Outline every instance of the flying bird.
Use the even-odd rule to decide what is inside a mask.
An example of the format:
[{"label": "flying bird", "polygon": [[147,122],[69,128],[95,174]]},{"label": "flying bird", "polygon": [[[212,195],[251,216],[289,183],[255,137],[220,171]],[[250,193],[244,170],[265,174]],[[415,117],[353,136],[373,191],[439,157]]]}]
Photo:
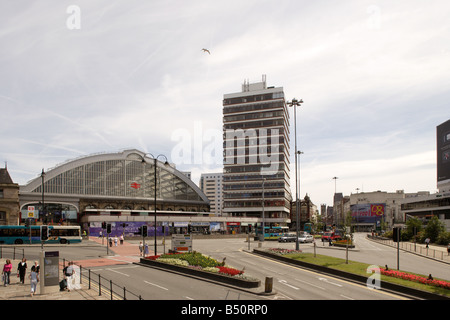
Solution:
[{"label": "flying bird", "polygon": [[204,52],[208,52],[206,53],[210,54],[210,51],[207,49],[203,48],[202,51]]}]

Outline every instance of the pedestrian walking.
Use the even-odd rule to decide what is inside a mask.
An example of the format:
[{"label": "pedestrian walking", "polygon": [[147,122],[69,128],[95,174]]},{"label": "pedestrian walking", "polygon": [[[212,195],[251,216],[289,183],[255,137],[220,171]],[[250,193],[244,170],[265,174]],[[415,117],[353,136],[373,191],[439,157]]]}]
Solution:
[{"label": "pedestrian walking", "polygon": [[139,245],[140,256],[143,256],[143,245],[141,241]]},{"label": "pedestrian walking", "polygon": [[117,236],[115,236],[114,240],[114,244],[117,248],[118,244],[118,240]]},{"label": "pedestrian walking", "polygon": [[426,246],[426,248],[429,248],[430,238],[426,238],[425,240]]},{"label": "pedestrian walking", "polygon": [[120,244],[123,245],[124,238],[123,234],[121,235],[120,236]]},{"label": "pedestrian walking", "polygon": [[21,262],[19,262],[17,270],[18,275],[20,283],[24,284],[26,270],[27,268],[26,258],[23,258]]},{"label": "pedestrian walking", "polygon": [[5,287],[10,284],[10,274],[12,269],[12,265],[10,259],[6,259],[5,266],[4,264],[3,270],[2,272],[4,285]]},{"label": "pedestrian walking", "polygon": [[145,244],[144,249],[144,257],[147,256],[148,256],[149,252],[148,246],[149,245]]},{"label": "pedestrian walking", "polygon": [[73,287],[74,279],[75,276],[74,275],[75,271],[73,267],[73,262],[71,261],[68,266],[65,272],[67,283],[67,288],[69,292],[70,292]]},{"label": "pedestrian walking", "polygon": [[30,292],[31,298],[35,293],[36,295],[37,284],[39,281],[39,266],[37,265],[37,261],[36,261],[34,266],[32,266],[30,274],[30,278],[31,294]]}]

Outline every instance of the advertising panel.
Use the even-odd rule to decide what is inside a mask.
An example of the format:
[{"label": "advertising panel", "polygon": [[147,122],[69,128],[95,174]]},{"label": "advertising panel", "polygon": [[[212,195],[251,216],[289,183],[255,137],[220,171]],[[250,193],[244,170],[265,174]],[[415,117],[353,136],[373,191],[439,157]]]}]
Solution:
[{"label": "advertising panel", "polygon": [[351,205],[352,219],[354,223],[375,223],[381,220],[384,215],[385,211],[385,203],[377,203],[375,204],[363,204]]},{"label": "advertising panel", "polygon": [[443,184],[450,183],[450,119],[437,127],[437,182],[438,186]]}]

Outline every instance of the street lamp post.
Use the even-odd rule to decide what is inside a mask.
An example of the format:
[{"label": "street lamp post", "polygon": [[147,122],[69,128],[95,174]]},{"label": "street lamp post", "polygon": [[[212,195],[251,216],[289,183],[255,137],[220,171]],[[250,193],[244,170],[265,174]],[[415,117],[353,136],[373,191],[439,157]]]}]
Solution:
[{"label": "street lamp post", "polygon": [[[157,255],[157,214],[156,210],[157,192],[157,170],[156,170],[158,158],[160,157],[164,157],[165,159],[165,163],[163,164],[167,165],[169,164],[166,156],[161,154],[155,157],[150,153],[145,153],[151,156],[151,158],[154,162],[154,254]],[[145,163],[145,156],[144,154],[143,160]]]},{"label": "street lamp post", "polygon": [[299,206],[299,194],[298,185],[297,164],[297,134],[296,113],[296,107],[299,107],[303,101],[302,99],[298,100],[294,98],[292,101],[288,101],[287,104],[288,105],[294,108],[294,122],[295,144],[295,169],[296,191],[296,239],[297,237],[296,244],[296,250],[299,250],[299,240],[298,242],[299,234],[299,225],[300,221]]},{"label": "street lamp post", "polygon": [[[43,168],[41,173],[42,183],[42,187],[41,185],[42,191],[42,207],[43,217],[46,217],[45,210],[44,193],[44,184],[45,172]],[[41,250],[43,251],[44,246],[44,242],[42,239],[41,241]],[[30,228],[30,240],[31,238],[31,226]],[[47,221],[44,222],[47,223]],[[30,242],[31,244],[31,239]],[[46,221],[46,218],[45,219]]]},{"label": "street lamp post", "polygon": [[260,239],[263,243],[264,240],[265,234],[265,201],[264,190],[265,178],[263,178],[262,181],[262,219],[261,232]]}]

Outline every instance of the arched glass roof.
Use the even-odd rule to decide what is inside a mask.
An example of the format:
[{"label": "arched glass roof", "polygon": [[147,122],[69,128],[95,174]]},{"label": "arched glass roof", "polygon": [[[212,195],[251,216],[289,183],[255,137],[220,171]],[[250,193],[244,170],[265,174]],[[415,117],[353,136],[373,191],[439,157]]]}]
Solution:
[{"label": "arched glass roof", "polygon": [[[106,197],[153,199],[155,190],[155,160],[149,157],[143,152],[136,150],[126,150],[119,153],[98,154],[77,159],[65,163],[52,169],[45,173],[44,184],[44,194],[72,195]],[[200,201],[210,203],[202,191],[185,175],[168,164],[156,160],[156,193],[157,199],[164,200]],[[42,193],[42,178],[38,177],[27,184],[21,187],[21,191],[35,193]]]}]

